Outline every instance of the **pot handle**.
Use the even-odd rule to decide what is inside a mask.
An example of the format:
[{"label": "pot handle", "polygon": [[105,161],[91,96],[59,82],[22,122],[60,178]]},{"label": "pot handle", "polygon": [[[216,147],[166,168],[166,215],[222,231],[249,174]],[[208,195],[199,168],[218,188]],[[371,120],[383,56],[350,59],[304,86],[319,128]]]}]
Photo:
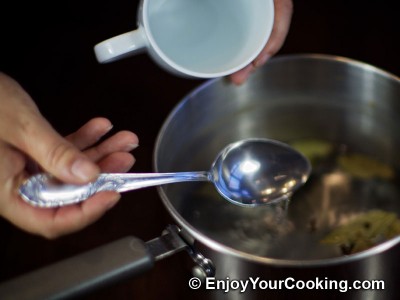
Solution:
[{"label": "pot handle", "polygon": [[152,256],[146,248],[144,242],[134,237],[127,237],[95,249],[32,272],[11,280],[0,285],[0,291],[1,299],[60,299],[71,296],[76,296],[95,289],[100,286],[104,286],[132,276],[140,274],[151,268],[154,264],[154,260]]},{"label": "pot handle", "polygon": [[[134,237],[126,237],[84,253],[31,272],[16,278],[0,284],[0,296],[1,300],[16,299],[22,300],[41,299],[63,299],[71,297],[75,297],[133,276],[141,274],[153,267],[155,261],[165,258],[182,250],[187,250],[200,267],[204,267],[207,275],[215,270],[208,267],[213,264],[206,259],[195,259],[199,254],[194,252],[180,235],[180,230],[175,226],[168,226],[161,236],[146,242]],[[200,264],[199,261],[208,263]]]}]

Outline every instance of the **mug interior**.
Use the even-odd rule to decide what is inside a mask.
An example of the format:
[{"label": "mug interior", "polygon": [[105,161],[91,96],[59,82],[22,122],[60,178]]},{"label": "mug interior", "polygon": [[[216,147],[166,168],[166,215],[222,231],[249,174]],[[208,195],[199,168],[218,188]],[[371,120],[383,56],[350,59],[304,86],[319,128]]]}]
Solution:
[{"label": "mug interior", "polygon": [[176,0],[172,1],[160,0],[146,1],[143,8],[143,20],[152,49],[168,64],[184,73],[198,77],[216,77],[225,75],[240,69],[252,61],[262,49],[269,37],[272,28],[274,13],[273,0],[254,0],[250,1],[236,0]]}]

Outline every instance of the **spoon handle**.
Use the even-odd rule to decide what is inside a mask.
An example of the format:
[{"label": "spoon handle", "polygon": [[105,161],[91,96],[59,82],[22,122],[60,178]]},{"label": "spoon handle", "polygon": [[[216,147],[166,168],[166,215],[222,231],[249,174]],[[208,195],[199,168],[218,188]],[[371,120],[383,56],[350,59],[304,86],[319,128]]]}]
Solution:
[{"label": "spoon handle", "polygon": [[198,172],[162,173],[104,173],[100,174],[96,181],[90,183],[85,185],[78,185],[66,184],[55,181],[50,175],[43,173],[33,176],[24,182],[21,186],[19,190],[21,197],[29,203],[35,206],[51,208],[77,203],[85,200],[100,191],[114,191],[121,192],[170,183],[189,181],[209,181],[209,172],[200,171]]},{"label": "spoon handle", "polygon": [[179,182],[194,181],[209,181],[209,172],[203,171],[197,172],[187,172],[165,173],[104,173],[100,175],[96,181],[92,183],[92,189],[97,192],[102,191],[111,190],[119,192],[123,192],[147,187]]}]

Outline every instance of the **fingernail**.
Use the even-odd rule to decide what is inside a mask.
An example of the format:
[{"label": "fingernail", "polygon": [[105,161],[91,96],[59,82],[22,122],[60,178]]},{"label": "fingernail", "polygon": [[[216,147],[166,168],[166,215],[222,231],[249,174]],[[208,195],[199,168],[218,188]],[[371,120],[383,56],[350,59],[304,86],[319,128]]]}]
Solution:
[{"label": "fingernail", "polygon": [[111,131],[113,127],[112,123],[109,127],[105,128],[104,132],[100,134],[102,135],[98,137],[98,141],[99,140],[110,131]]},{"label": "fingernail", "polygon": [[71,171],[74,175],[84,181],[88,181],[94,178],[97,174],[99,172],[97,167],[92,163],[89,161],[85,159],[79,159],[74,162],[72,166]]},{"label": "fingernail", "polygon": [[135,149],[140,145],[137,144],[127,144],[125,147],[125,151],[131,151]]},{"label": "fingernail", "polygon": [[270,59],[270,55],[266,54],[267,55],[264,55],[255,60],[254,65],[256,67],[260,67],[266,63],[266,61]]},{"label": "fingernail", "polygon": [[110,125],[110,126],[106,128],[106,132],[108,132],[113,128],[113,124]]}]

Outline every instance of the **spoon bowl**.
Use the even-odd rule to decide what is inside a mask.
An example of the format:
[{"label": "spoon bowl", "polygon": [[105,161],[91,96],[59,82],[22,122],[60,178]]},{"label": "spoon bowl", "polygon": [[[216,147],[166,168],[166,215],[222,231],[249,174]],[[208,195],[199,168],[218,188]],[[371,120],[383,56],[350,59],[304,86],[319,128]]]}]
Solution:
[{"label": "spoon bowl", "polygon": [[311,172],[311,166],[307,158],[297,151],[288,145],[274,140],[264,139],[250,139],[237,142],[229,145],[218,155],[211,168],[212,181],[220,194],[229,201],[239,205],[252,206],[274,202],[286,199],[296,190],[306,182]]},{"label": "spoon bowl", "polygon": [[106,173],[100,174],[96,181],[82,185],[76,185],[61,183],[49,174],[40,173],[27,179],[21,186],[19,190],[21,197],[30,204],[41,207],[58,207],[82,202],[96,193],[103,191],[111,191],[124,192],[141,188],[165,184],[188,181],[212,181],[219,193],[226,199],[235,204],[245,206],[255,206],[279,201],[288,198],[296,190],[306,182],[311,172],[311,166],[308,160],[299,152],[284,143],[269,139],[252,138],[229,144],[218,154],[209,171],[165,173]]}]

